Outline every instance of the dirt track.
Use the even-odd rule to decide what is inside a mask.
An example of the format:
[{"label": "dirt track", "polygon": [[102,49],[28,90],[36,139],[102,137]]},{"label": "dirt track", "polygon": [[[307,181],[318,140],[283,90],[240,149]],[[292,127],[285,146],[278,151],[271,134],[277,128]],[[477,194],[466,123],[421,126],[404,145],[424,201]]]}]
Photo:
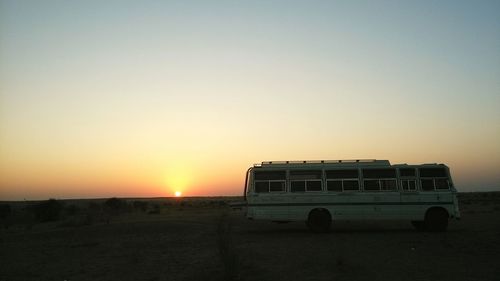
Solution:
[{"label": "dirt track", "polygon": [[[224,280],[225,266],[232,270],[234,280],[464,280],[499,280],[500,269],[497,265],[500,258],[500,248],[498,240],[500,236],[500,201],[493,197],[470,194],[461,197],[462,220],[452,222],[447,233],[427,233],[414,231],[408,222],[335,222],[331,234],[314,234],[309,232],[303,223],[276,224],[267,222],[245,220],[239,211],[230,211],[225,219],[221,219],[221,214],[229,210],[219,207],[187,207],[182,209],[164,210],[159,215],[129,214],[114,218],[109,222],[77,227],[62,227],[54,223],[39,224],[31,228],[11,227],[0,232],[0,281],[7,280]],[[229,253],[220,255],[221,243],[229,249]],[[221,232],[221,225],[231,227],[227,232]]]}]

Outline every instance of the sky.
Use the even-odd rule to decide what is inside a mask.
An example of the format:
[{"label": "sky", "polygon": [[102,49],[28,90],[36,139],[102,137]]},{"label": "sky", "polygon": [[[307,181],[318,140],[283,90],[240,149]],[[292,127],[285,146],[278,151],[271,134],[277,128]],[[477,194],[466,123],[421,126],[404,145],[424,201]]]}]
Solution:
[{"label": "sky", "polygon": [[500,1],[101,1],[0,1],[0,200],[111,197],[149,197],[172,196],[176,190],[187,196],[241,195],[246,169],[255,163],[271,160],[387,159],[394,163],[444,163],[449,166],[458,191],[500,190]]}]

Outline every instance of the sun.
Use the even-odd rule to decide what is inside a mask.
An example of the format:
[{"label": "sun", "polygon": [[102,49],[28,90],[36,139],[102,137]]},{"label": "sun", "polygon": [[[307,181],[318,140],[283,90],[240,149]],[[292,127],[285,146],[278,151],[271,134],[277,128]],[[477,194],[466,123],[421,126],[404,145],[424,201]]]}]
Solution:
[{"label": "sun", "polygon": [[167,168],[164,175],[164,183],[170,194],[172,194],[176,197],[182,197],[182,192],[189,188],[192,182],[192,173],[190,168],[186,165],[176,165]]}]

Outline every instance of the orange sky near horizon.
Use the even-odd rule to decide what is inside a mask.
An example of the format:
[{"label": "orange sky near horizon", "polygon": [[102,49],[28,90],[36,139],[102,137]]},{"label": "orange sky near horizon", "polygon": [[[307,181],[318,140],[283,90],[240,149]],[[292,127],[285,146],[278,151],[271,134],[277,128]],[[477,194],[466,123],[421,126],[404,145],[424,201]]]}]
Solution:
[{"label": "orange sky near horizon", "polygon": [[500,51],[500,3],[486,0],[480,4],[451,1],[426,2],[346,1],[291,2],[287,1],[139,1],[18,1],[0,0],[0,200],[24,200],[55,198],[149,197],[173,196],[177,190],[185,196],[242,195],[246,169],[255,163],[273,160],[387,159],[394,163],[444,163],[450,167],[458,191],[500,190]]},{"label": "orange sky near horizon", "polygon": [[[228,196],[241,195],[243,190],[244,176],[247,168],[261,160],[275,160],[320,159],[317,152],[315,157],[306,157],[307,152],[270,151],[272,145],[267,152],[261,152],[260,158],[266,155],[276,155],[272,158],[262,158],[258,160],[250,157],[238,159],[204,160],[161,164],[157,166],[141,166],[141,163],[151,163],[155,162],[121,163],[107,164],[102,166],[91,163],[79,169],[76,164],[64,163],[45,166],[24,166],[24,169],[16,169],[0,166],[0,186],[12,188],[2,190],[1,198],[11,200],[59,198],[142,197],[164,197],[173,196],[176,191],[182,192],[183,196]],[[497,173],[498,161],[487,161],[482,157],[463,159],[457,158],[440,151],[430,152],[428,156],[420,155],[408,155],[416,161],[406,161],[400,157],[406,155],[395,149],[390,153],[384,153],[393,164],[400,163],[408,163],[415,164],[435,162],[443,162],[450,166],[453,177],[459,191],[474,191],[495,190],[495,183],[500,180]],[[366,150],[376,150],[376,144],[366,148]],[[346,154],[342,159],[356,159]],[[360,153],[364,155],[371,155],[368,151],[363,152],[360,148]],[[284,158],[288,154],[296,155],[296,157]],[[432,161],[439,158],[448,161]],[[481,189],[482,185],[491,188]],[[493,179],[490,183],[484,179]],[[380,156],[372,158],[384,159]],[[469,163],[464,165],[464,159]]]}]

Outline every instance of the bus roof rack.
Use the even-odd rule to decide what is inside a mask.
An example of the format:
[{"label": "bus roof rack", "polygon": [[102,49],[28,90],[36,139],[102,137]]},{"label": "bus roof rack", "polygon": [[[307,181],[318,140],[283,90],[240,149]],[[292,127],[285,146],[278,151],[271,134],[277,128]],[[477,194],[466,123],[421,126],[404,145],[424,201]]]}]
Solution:
[{"label": "bus roof rack", "polygon": [[330,164],[341,164],[350,165],[357,164],[362,163],[360,164],[379,165],[390,165],[390,162],[387,160],[365,159],[348,159],[346,160],[312,160],[290,161],[264,161],[259,164],[255,164],[256,167],[263,166],[279,166],[298,165],[315,164],[319,165]]}]

